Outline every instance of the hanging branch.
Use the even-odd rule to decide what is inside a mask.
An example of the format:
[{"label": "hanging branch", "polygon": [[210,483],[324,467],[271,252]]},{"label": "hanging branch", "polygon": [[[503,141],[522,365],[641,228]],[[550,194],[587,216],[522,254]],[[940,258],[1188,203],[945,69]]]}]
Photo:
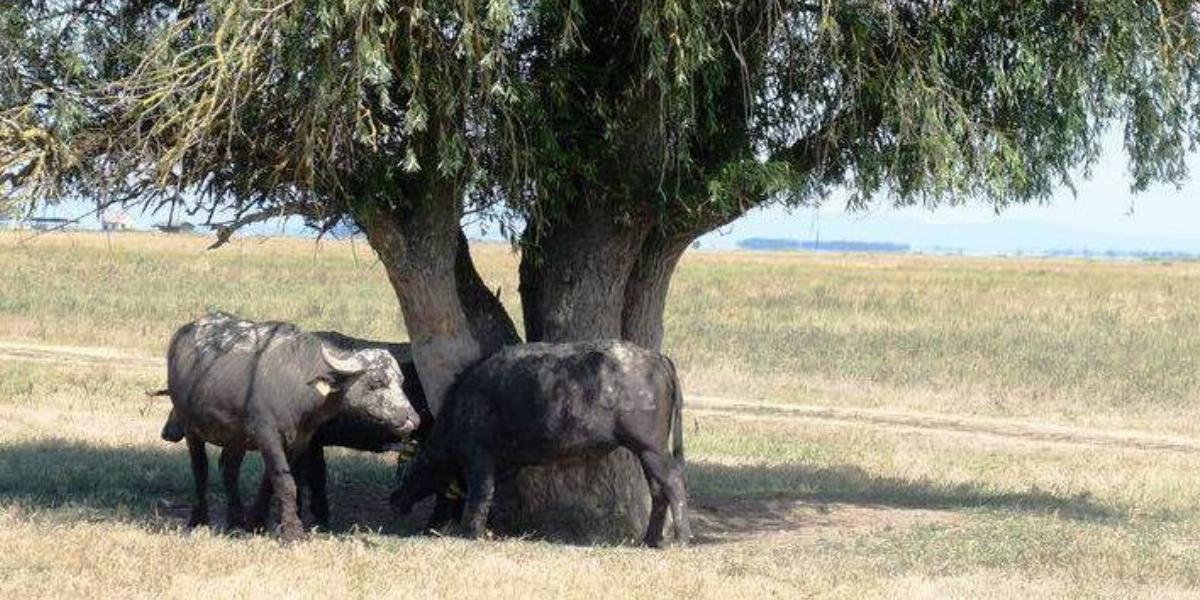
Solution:
[{"label": "hanging branch", "polygon": [[319,217],[314,208],[310,206],[298,204],[284,204],[267,210],[246,214],[232,221],[215,226],[216,240],[206,250],[214,250],[228,243],[235,232],[245,226],[283,216],[303,216],[314,220]]}]

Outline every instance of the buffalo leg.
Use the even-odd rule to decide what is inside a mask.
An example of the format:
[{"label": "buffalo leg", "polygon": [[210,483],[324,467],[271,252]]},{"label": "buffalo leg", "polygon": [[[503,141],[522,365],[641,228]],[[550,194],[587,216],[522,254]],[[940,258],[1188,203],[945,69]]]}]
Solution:
[{"label": "buffalo leg", "polygon": [[434,507],[426,529],[429,531],[438,531],[447,525],[462,518],[463,512],[463,500],[459,497],[451,497],[444,493],[440,493],[436,496]]},{"label": "buffalo leg", "polygon": [[642,460],[643,471],[646,477],[652,500],[652,504],[646,532],[643,540],[646,545],[652,547],[657,547],[661,545],[666,523],[665,519],[668,506],[668,501],[662,486],[646,466],[646,461]]},{"label": "buffalo leg", "polygon": [[467,480],[467,493],[465,511],[463,518],[464,524],[470,537],[477,539],[485,536],[487,523],[492,503],[495,483],[495,472],[493,460],[488,456],[477,453],[468,467]]},{"label": "buffalo leg", "polygon": [[303,537],[304,531],[298,512],[296,486],[292,476],[291,469],[286,453],[277,441],[260,445],[264,463],[265,475],[269,478],[274,497],[279,509],[281,533],[281,538],[285,541],[294,541]]},{"label": "buffalo leg", "polygon": [[189,455],[195,488],[194,500],[187,526],[191,528],[208,524],[207,490],[208,476],[208,461],[204,441],[194,436],[189,435],[186,439],[189,451]]},{"label": "buffalo leg", "polygon": [[308,484],[312,515],[315,523],[320,529],[329,530],[330,520],[330,513],[327,492],[327,467],[322,445],[313,444],[310,449],[305,466],[305,478]]},{"label": "buffalo leg", "polygon": [[676,543],[682,546],[687,544],[692,537],[692,533],[688,513],[688,505],[683,464],[673,459],[667,457],[668,469],[668,479],[664,489],[670,503],[671,512],[675,523]]},{"label": "buffalo leg", "polygon": [[637,454],[652,490],[658,492],[653,496],[650,523],[646,533],[645,540],[648,545],[657,546],[661,543],[666,525],[665,518],[664,504],[669,505],[675,524],[677,542],[684,546],[691,537],[690,525],[687,518],[686,491],[683,484],[683,468],[675,461],[655,450],[643,449]]},{"label": "buffalo leg", "polygon": [[269,514],[270,501],[273,494],[270,474],[264,471],[255,500],[251,507],[247,524],[248,531],[265,531]]},{"label": "buffalo leg", "polygon": [[308,485],[308,458],[307,453],[303,453],[296,457],[289,460],[289,467],[293,482],[297,491],[296,494],[296,514],[302,517],[304,500],[303,496],[304,490]]},{"label": "buffalo leg", "polygon": [[223,448],[219,460],[223,486],[226,494],[227,506],[226,529],[244,529],[246,525],[243,512],[243,507],[240,495],[239,484],[240,469],[245,455],[245,448],[231,447]]}]

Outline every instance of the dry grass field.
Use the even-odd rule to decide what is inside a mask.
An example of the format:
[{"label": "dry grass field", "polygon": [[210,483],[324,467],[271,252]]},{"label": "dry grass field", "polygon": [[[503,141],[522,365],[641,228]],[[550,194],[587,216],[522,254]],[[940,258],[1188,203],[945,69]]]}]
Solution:
[{"label": "dry grass field", "polygon": [[[511,597],[646,598],[877,597],[1200,597],[1200,264],[827,255],[688,254],[675,281],[668,309],[666,351],[676,358],[685,386],[689,481],[698,537],[692,548],[658,551],[632,547],[580,547],[535,540],[470,541],[414,536],[417,521],[394,520],[384,502],[395,468],[390,457],[338,452],[331,462],[335,532],[287,547],[269,538],[181,530],[191,488],[185,449],[157,439],[167,406],[142,394],[163,384],[161,357],[171,329],[210,308],[389,340],[405,338],[393,295],[369,248],[344,243],[246,239],[206,254],[204,238],[56,233],[18,246],[19,234],[0,234],[0,598],[75,597]],[[484,275],[518,316],[514,258],[506,246],[475,248]],[[253,460],[242,479],[248,490],[260,467]]]}]

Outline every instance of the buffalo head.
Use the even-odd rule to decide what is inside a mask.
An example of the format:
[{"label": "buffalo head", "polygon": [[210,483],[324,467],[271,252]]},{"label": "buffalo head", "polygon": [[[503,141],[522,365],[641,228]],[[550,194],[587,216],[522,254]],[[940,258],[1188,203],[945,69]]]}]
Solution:
[{"label": "buffalo head", "polygon": [[321,344],[320,353],[327,372],[313,382],[313,387],[324,396],[337,395],[341,412],[390,430],[401,437],[411,434],[420,425],[420,418],[402,389],[404,380],[398,362],[384,349],[364,349],[348,352],[331,349]]}]

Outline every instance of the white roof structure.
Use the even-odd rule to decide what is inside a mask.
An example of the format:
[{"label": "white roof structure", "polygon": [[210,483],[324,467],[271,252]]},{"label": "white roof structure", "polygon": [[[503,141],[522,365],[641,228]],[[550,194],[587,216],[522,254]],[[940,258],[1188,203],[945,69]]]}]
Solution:
[{"label": "white roof structure", "polygon": [[134,228],[134,222],[131,216],[127,213],[123,211],[107,211],[101,215],[100,220],[102,225],[111,226],[117,226],[125,228]]}]

